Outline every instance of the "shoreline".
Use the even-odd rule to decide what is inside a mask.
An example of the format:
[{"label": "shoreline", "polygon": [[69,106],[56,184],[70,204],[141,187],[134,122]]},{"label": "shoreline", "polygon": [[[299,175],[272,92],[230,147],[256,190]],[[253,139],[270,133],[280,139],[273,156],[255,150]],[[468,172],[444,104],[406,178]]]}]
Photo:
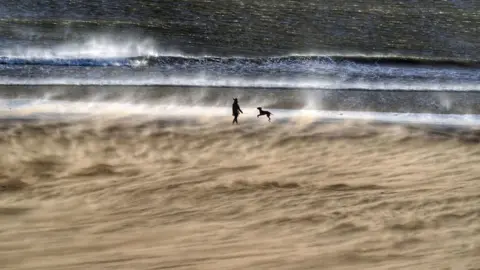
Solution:
[{"label": "shoreline", "polygon": [[411,113],[462,114],[480,114],[480,107],[476,101],[480,99],[480,92],[474,91],[451,91],[391,90],[332,89],[328,90],[314,89],[248,88],[226,87],[132,86],[102,86],[62,85],[49,86],[37,85],[26,85],[20,86],[0,85],[0,99],[46,99],[58,101],[105,102],[127,102],[148,104],[152,105],[166,103],[188,106],[230,106],[233,97],[239,98],[241,106],[260,107],[275,109],[297,109],[310,108],[318,110],[337,111],[359,111],[382,112]]}]

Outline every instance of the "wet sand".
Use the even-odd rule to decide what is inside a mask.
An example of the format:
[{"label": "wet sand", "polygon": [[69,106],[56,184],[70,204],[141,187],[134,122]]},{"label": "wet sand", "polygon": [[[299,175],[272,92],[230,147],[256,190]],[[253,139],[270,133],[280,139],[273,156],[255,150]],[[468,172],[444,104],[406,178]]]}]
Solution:
[{"label": "wet sand", "polygon": [[[376,112],[419,113],[452,114],[480,114],[480,107],[477,101],[480,97],[480,92],[475,90],[475,83],[471,88],[443,90],[415,89],[408,90],[404,89],[331,89],[301,88],[223,87],[201,86],[117,85],[0,85],[0,101],[8,99],[44,100],[63,102],[117,102],[122,101],[131,103],[156,105],[161,104],[171,104],[187,106],[230,107],[233,96],[239,98],[241,105],[255,108],[259,106],[279,110],[277,109],[299,110],[307,108],[323,110]],[[459,84],[459,88],[465,87]]]},{"label": "wet sand", "polygon": [[119,120],[87,120],[67,123],[53,122],[41,123],[22,121],[2,122],[0,137],[0,219],[0,265],[6,269],[296,269],[480,269],[480,181],[480,137],[479,132],[354,122],[320,124],[298,123],[281,124],[240,119],[240,126],[230,126],[230,117],[186,122]]}]

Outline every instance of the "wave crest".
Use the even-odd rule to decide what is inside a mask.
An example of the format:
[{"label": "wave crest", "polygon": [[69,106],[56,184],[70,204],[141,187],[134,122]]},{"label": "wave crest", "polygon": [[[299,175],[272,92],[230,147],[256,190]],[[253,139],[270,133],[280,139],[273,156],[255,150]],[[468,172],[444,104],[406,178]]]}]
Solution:
[{"label": "wave crest", "polygon": [[0,56],[0,64],[9,65],[47,65],[70,66],[128,66],[132,67],[145,66],[162,66],[166,65],[177,66],[209,65],[242,66],[250,67],[255,66],[259,67],[277,65],[302,65],[307,66],[315,64],[333,65],[334,64],[353,64],[384,65],[393,66],[397,65],[416,66],[432,66],[443,67],[447,66],[475,68],[480,67],[480,62],[472,60],[436,59],[405,57],[379,56],[344,56],[336,55],[300,56],[302,55],[290,56],[260,57],[253,58],[249,57],[225,57],[205,56],[201,57],[187,56],[167,56],[141,55],[128,57],[114,56],[100,56],[88,57],[80,55],[78,56],[68,56],[48,55],[46,56]]}]

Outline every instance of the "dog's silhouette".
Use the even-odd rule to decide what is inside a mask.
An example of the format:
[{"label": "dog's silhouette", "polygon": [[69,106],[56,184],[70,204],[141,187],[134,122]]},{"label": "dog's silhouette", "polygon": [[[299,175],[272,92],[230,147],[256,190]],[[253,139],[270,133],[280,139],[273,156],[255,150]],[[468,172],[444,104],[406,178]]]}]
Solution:
[{"label": "dog's silhouette", "polygon": [[271,120],[270,115],[274,115],[271,112],[264,110],[263,111],[261,107],[257,107],[258,111],[259,109],[259,115],[258,113],[257,118],[263,115],[266,115],[269,120],[270,123]]}]

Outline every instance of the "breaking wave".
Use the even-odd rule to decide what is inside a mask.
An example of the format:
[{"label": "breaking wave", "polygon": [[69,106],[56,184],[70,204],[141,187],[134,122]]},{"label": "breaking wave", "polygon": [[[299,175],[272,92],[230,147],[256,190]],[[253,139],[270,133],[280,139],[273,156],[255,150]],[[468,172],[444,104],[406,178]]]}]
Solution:
[{"label": "breaking wave", "polygon": [[29,56],[25,57],[15,56],[0,56],[0,64],[5,65],[42,65],[75,66],[125,66],[138,67],[140,63],[146,66],[166,66],[164,65],[189,67],[199,65],[209,65],[242,66],[249,67],[256,66],[260,67],[285,66],[292,66],[309,68],[313,65],[323,64],[328,65],[354,64],[396,66],[417,67],[452,67],[475,68],[480,67],[480,61],[459,60],[443,58],[433,59],[413,57],[387,56],[325,55],[295,55],[281,56],[259,57],[226,57],[204,56],[162,56],[140,55],[129,57],[87,57],[81,56],[77,57],[73,56],[64,57],[58,56]]},{"label": "breaking wave", "polygon": [[297,88],[337,89],[402,90],[479,91],[480,74],[478,70],[480,61],[457,58],[435,58],[381,54],[341,54],[335,53],[289,54],[273,56],[266,55],[254,57],[238,56],[190,55],[179,51],[163,48],[149,39],[139,40],[125,38],[120,40],[106,36],[100,36],[81,42],[72,42],[49,47],[34,46],[30,47],[14,46],[0,50],[0,84],[11,85],[53,84],[58,85],[149,85],[213,87]]},{"label": "breaking wave", "polygon": [[356,64],[397,66],[399,65],[411,67],[420,66],[477,68],[480,67],[480,61],[459,60],[443,58],[433,59],[413,57],[387,56],[326,55],[296,55],[265,57],[243,57],[187,56],[162,56],[140,55],[131,57],[86,57],[82,56],[78,57],[72,56],[67,57],[55,56],[29,56],[25,57],[15,56],[0,56],[0,64],[9,65],[48,65],[71,66],[128,66],[137,67],[139,62],[147,66],[162,66],[166,65],[187,67],[198,65],[207,65],[220,64],[234,66],[264,66],[301,65],[305,67],[316,64]]}]

